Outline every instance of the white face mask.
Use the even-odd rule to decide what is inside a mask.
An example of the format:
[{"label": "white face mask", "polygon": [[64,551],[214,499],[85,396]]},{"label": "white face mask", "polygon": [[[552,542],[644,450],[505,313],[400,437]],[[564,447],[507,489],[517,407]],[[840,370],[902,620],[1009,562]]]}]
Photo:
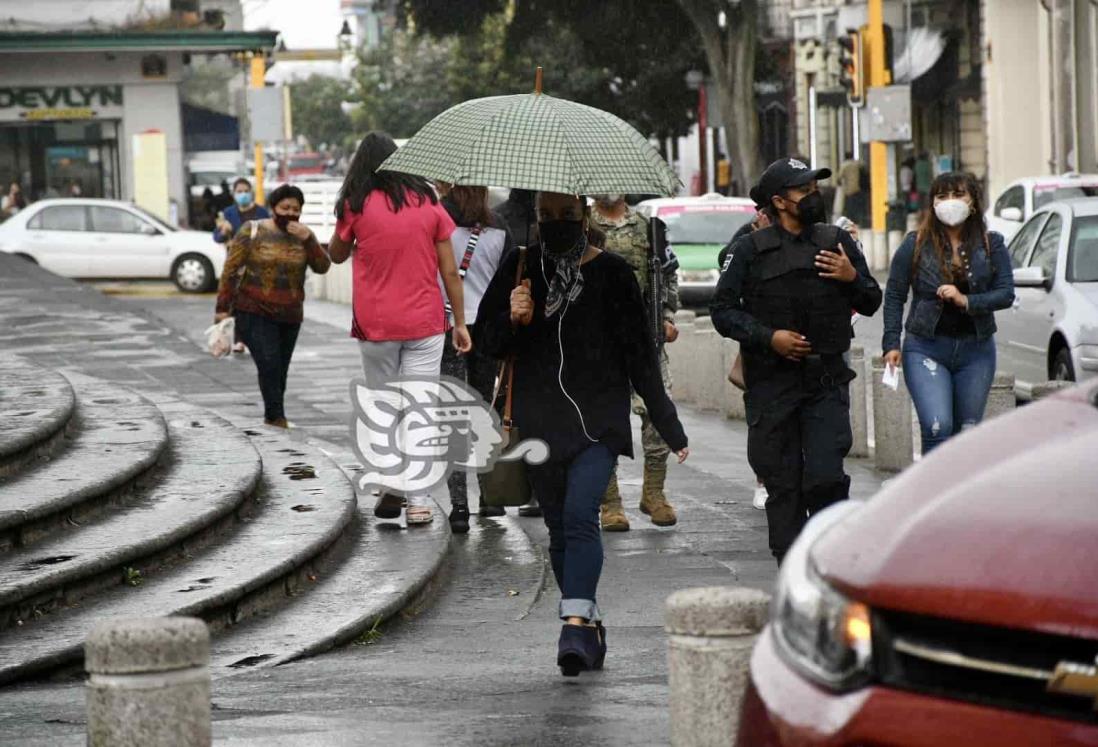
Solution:
[{"label": "white face mask", "polygon": [[965,200],[961,199],[949,199],[938,202],[934,207],[935,215],[946,225],[952,227],[958,226],[965,222],[971,213],[971,208]]}]

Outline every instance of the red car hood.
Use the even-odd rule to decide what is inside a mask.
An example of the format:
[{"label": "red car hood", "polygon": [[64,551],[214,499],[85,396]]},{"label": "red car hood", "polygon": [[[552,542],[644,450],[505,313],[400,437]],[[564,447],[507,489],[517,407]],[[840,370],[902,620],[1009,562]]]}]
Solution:
[{"label": "red car hood", "polygon": [[820,574],[848,596],[878,608],[925,614],[938,617],[1098,639],[1098,408],[1093,403],[1098,386],[1091,384],[1000,417],[947,443],[821,537],[810,552]]}]

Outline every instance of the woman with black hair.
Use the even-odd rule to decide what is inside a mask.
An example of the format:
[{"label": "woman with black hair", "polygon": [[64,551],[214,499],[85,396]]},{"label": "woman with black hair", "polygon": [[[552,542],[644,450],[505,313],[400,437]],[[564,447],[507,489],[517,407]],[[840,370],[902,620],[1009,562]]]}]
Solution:
[{"label": "woman with black hair", "polygon": [[282,185],[270,193],[268,203],[272,206],[273,218],[245,222],[229,244],[228,255],[221,275],[215,315],[215,323],[231,315],[235,316],[238,337],[249,349],[257,369],[260,389],[264,402],[264,418],[266,425],[288,428],[284,410],[284,396],[288,370],[303,317],[304,286],[306,266],[319,274],[327,273],[330,261],[311,230],[299,222],[304,199],[301,189],[290,185]]},{"label": "woman with black hair", "polygon": [[[352,160],[335,208],[337,225],[328,247],[333,262],[341,263],[353,254],[352,335],[358,340],[366,382],[377,386],[398,377],[438,378],[448,321],[438,283],[440,276],[452,309],[452,346],[463,355],[473,348],[466,322],[462,286],[449,237],[456,227],[427,180],[404,173],[377,170],[396,149],[395,142],[385,133],[372,132],[362,140]],[[406,521],[410,525],[429,523],[433,518],[429,496],[421,492],[403,497],[383,492],[373,512],[380,518],[397,518],[407,499]]]},{"label": "woman with black hair", "polygon": [[[953,172],[939,175],[929,187],[930,206],[917,233],[908,234],[893,259],[884,298],[884,361],[894,367],[903,366],[905,381],[919,418],[924,455],[952,436],[981,422],[996,368],[994,311],[1011,307],[1014,297],[1012,266],[1002,234],[987,231],[979,185],[973,175]],[[910,293],[912,301],[904,328],[906,332],[901,348],[902,311]]]},{"label": "woman with black hair", "polygon": [[603,560],[599,512],[612,470],[619,456],[632,456],[631,391],[641,396],[656,429],[682,463],[689,455],[687,438],[662,381],[654,338],[646,327],[642,294],[631,266],[618,255],[598,249],[601,232],[594,234],[585,200],[572,194],[538,193],[536,205],[540,244],[528,250],[520,285],[514,285],[520,261],[517,252],[504,259],[482,299],[478,314],[478,339],[484,351],[501,359],[514,354],[513,418],[523,437],[542,440],[549,446],[548,462],[529,469],[549,532],[549,555],[561,598],[558,614],[563,622],[556,660],[565,677],[602,667],[606,651],[606,634],[596,596]]}]

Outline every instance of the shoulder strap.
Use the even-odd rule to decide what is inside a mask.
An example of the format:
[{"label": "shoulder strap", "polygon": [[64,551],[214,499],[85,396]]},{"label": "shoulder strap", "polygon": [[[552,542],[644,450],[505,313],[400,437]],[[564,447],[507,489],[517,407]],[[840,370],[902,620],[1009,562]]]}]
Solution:
[{"label": "shoulder strap", "polygon": [[781,245],[781,237],[775,225],[751,233],[750,237],[755,246],[756,252],[763,252],[777,248]]},{"label": "shoulder strap", "polygon": [[257,220],[251,220],[250,223],[250,239],[254,241],[256,239],[258,232],[259,224]]},{"label": "shoulder strap", "polygon": [[458,268],[459,275],[463,280],[466,275],[478,243],[481,234],[483,230],[482,226],[478,223],[470,229],[470,236],[468,240],[462,260]]},{"label": "shoulder strap", "polygon": [[[482,231],[483,229],[479,223],[470,228],[470,236],[466,246],[462,260],[458,267],[458,274],[460,279],[464,280],[476,249]],[[445,308],[445,312],[448,317],[452,314],[453,308],[451,303],[448,298],[444,303]]]}]

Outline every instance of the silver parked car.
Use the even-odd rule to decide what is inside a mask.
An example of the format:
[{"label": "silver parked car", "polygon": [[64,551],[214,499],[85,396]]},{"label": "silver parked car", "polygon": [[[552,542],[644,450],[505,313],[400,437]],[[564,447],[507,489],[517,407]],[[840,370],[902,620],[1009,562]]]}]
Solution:
[{"label": "silver parked car", "polygon": [[214,289],[225,259],[225,248],[214,242],[210,233],[176,229],[133,203],[95,198],[45,199],[30,205],[0,225],[0,250],[24,257],[61,276],[76,278],[144,278],[171,279],[183,292],[202,292]]},{"label": "silver parked car", "polygon": [[1090,198],[1051,203],[1039,209],[1014,237],[1009,246],[1014,274],[1016,300],[1011,310],[997,314],[998,332],[996,336],[999,369],[1015,374],[1017,395],[1029,399],[1034,385],[1050,379],[1080,381],[1098,376],[1098,199]]}]

